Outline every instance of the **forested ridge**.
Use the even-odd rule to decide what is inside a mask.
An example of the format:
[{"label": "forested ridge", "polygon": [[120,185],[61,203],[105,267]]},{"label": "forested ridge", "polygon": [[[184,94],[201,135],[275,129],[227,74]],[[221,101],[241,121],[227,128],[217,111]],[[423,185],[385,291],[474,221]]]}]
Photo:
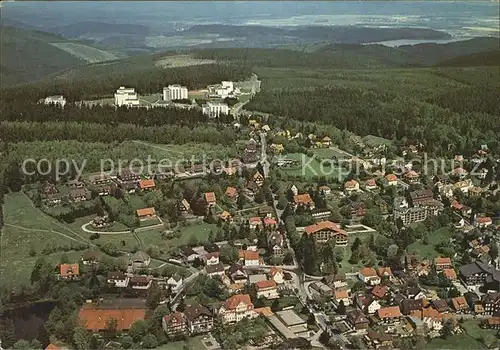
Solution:
[{"label": "forested ridge", "polygon": [[192,89],[199,88],[225,80],[238,80],[248,78],[252,72],[250,66],[245,66],[218,64],[210,64],[195,66],[166,69],[156,68],[139,71],[113,73],[112,69],[108,74],[95,77],[91,75],[77,79],[52,79],[33,84],[28,84],[9,88],[2,90],[2,102],[8,103],[21,98],[25,101],[36,101],[47,96],[62,94],[70,101],[90,100],[113,96],[114,92],[121,86],[127,86],[134,87],[139,94],[160,93],[167,84],[180,84]]}]

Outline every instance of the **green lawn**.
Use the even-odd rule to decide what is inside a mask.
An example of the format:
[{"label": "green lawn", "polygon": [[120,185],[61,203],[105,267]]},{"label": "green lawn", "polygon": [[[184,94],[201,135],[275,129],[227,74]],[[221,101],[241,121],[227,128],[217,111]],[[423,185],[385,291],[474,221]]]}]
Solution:
[{"label": "green lawn", "polygon": [[447,226],[439,229],[428,235],[428,240],[429,244],[423,244],[421,240],[415,242],[408,246],[408,251],[411,253],[415,253],[424,258],[429,258],[429,259],[437,257],[440,255],[435,249],[434,246],[442,242],[447,242],[453,234],[451,230]]},{"label": "green lawn", "polygon": [[[21,193],[10,193],[5,196],[4,215],[5,224],[0,245],[1,252],[0,257],[0,270],[3,285],[19,285],[29,282],[29,276],[36,260],[44,248],[64,247],[68,250],[72,247],[86,243],[87,235],[72,229],[71,227],[45,215],[39,209],[32,207],[30,200]],[[82,251],[72,252],[59,251],[46,256],[50,261],[58,262],[62,254],[66,254],[71,259],[79,259]],[[31,247],[38,255],[30,256]]]},{"label": "green lawn", "polygon": [[450,336],[446,339],[440,338],[435,338],[426,344],[426,348],[431,349],[483,349],[487,348],[481,343],[477,341],[473,338],[465,334],[454,335]]},{"label": "green lawn", "polygon": [[165,229],[152,229],[147,231],[135,232],[146,249],[150,245],[157,245],[163,253],[160,257],[164,259],[170,258],[170,252],[174,250],[179,246],[188,244],[191,236],[197,237],[198,242],[205,242],[208,238],[210,231],[213,231],[215,235],[219,228],[214,224],[208,224],[203,222],[198,224],[193,224],[189,226],[183,227],[180,229],[181,234],[179,238],[165,239],[161,236]]},{"label": "green lawn", "polygon": [[466,330],[467,334],[476,339],[482,338],[481,342],[485,344],[490,348],[496,348],[500,347],[500,340],[496,336],[497,331],[493,330],[480,328],[480,321],[476,320],[468,320],[463,322],[461,326]]},{"label": "green lawn", "polygon": [[109,242],[113,243],[117,246],[119,250],[130,252],[134,252],[140,249],[139,243],[135,237],[132,233],[127,233],[123,234],[100,234],[100,238],[93,240],[94,244],[101,245]]},{"label": "green lawn", "polygon": [[183,350],[187,348],[191,350],[206,350],[205,346],[201,343],[203,336],[198,336],[196,337],[188,338],[188,340],[186,341],[182,341],[170,342],[162,345],[156,348],[156,349],[161,350]]},{"label": "green lawn", "polygon": [[316,148],[312,150],[315,155],[317,155],[323,159],[332,159],[333,157],[338,155],[338,154],[335,150],[328,148]]},{"label": "green lawn", "polygon": [[291,153],[283,155],[284,158],[290,159],[294,159],[299,161],[299,165],[287,168],[287,167],[280,168],[280,170],[289,175],[296,176],[302,176],[307,179],[311,179],[316,176],[338,177],[338,173],[337,168],[333,165],[329,167],[325,166],[321,167],[321,164],[317,160],[306,155],[301,153]]}]

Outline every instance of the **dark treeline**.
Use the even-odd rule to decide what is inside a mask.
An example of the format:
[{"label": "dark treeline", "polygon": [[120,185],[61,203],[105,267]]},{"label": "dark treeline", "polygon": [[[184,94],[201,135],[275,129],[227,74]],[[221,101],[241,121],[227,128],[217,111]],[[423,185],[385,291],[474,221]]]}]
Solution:
[{"label": "dark treeline", "polygon": [[[431,100],[430,101],[446,108],[449,108],[453,111],[460,113],[465,113],[469,111],[476,111],[498,116],[500,113],[500,85],[495,87],[491,86],[473,87],[468,87],[449,91]],[[497,120],[497,126],[500,121],[498,118]]]},{"label": "dark treeline", "polygon": [[[263,91],[244,107],[249,110],[257,110],[297,119],[303,121],[313,121],[331,124],[340,129],[345,129],[362,136],[375,135],[394,140],[407,139],[425,141],[428,149],[436,151],[463,150],[475,147],[481,143],[498,144],[498,135],[500,131],[500,118],[498,113],[494,115],[473,111],[469,103],[469,111],[462,114],[425,102],[415,100],[410,97],[400,96],[394,97],[387,93],[351,88],[321,88],[316,90],[290,89]],[[498,109],[498,97],[491,98],[478,92],[473,95],[477,97],[476,105],[484,106],[489,103],[492,107],[487,110]],[[475,87],[482,92],[482,87]],[[456,94],[451,97],[457,98]]]},{"label": "dark treeline", "polygon": [[[154,126],[166,124],[187,125],[193,125],[199,123],[206,123],[208,120],[208,116],[203,115],[200,109],[158,108],[134,108],[107,106],[96,106],[90,107],[67,104],[63,110],[56,106],[46,105],[29,101],[16,100],[9,103],[0,104],[0,111],[1,119],[9,121],[23,121],[36,122],[57,121],[62,122],[73,121],[103,124],[111,126],[118,124],[133,124],[143,126]],[[220,122],[227,122],[226,118],[222,117]]]},{"label": "dark treeline", "polygon": [[47,96],[62,94],[70,101],[90,100],[113,96],[114,92],[121,86],[134,87],[139,94],[160,93],[165,85],[172,84],[180,84],[192,89],[200,88],[224,80],[242,80],[249,77],[252,72],[249,66],[226,65],[220,64],[209,64],[204,65],[164,69],[159,68],[147,69],[141,71],[112,73],[95,77],[91,74],[85,74],[78,80],[76,76],[70,79],[60,78],[28,85],[23,85],[2,90],[2,102],[7,103],[15,100],[30,101],[36,101]]},{"label": "dark treeline", "polygon": [[162,144],[183,144],[191,142],[231,145],[235,142],[237,137],[232,129],[217,125],[212,126],[202,125],[198,127],[173,125],[169,125],[150,127],[141,126],[130,124],[118,124],[105,127],[101,124],[91,123],[65,122],[19,122],[5,121],[0,123],[0,133],[4,142],[20,142],[66,140],[75,140],[83,142],[122,142],[128,140],[140,140]]}]

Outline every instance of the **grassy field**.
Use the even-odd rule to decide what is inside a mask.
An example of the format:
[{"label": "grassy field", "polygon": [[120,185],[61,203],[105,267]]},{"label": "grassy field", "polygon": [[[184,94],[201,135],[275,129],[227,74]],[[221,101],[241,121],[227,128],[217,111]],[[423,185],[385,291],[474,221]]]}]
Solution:
[{"label": "grassy field", "polygon": [[301,153],[293,153],[282,156],[285,158],[290,159],[294,159],[299,161],[299,165],[287,168],[285,167],[279,169],[288,175],[297,176],[303,176],[308,179],[310,179],[316,176],[338,177],[339,175],[334,166],[328,167],[324,166],[322,170],[321,164],[317,160],[306,155]]},{"label": "grassy field", "polygon": [[476,320],[467,320],[460,325],[466,330],[467,334],[477,340],[481,339],[480,342],[484,343],[490,348],[496,348],[500,347],[500,340],[496,336],[497,331],[493,330],[480,328],[480,321]]},{"label": "grassy field", "polygon": [[201,343],[203,336],[199,336],[190,338],[186,341],[182,341],[170,342],[162,345],[156,348],[156,349],[161,350],[183,350],[187,348],[187,349],[194,350],[206,350],[205,346]]},{"label": "grassy field", "polygon": [[423,258],[427,258],[431,259],[439,256],[439,254],[434,247],[438,244],[442,242],[447,242],[452,235],[452,233],[449,228],[445,227],[439,229],[428,235],[428,240],[429,244],[423,244],[421,240],[415,242],[408,246],[408,252],[417,254]]},{"label": "grassy field", "polygon": [[338,152],[335,151],[335,150],[328,148],[316,148],[311,151],[315,154],[323,159],[331,159],[335,156],[336,157],[338,156]]},{"label": "grassy field", "polygon": [[165,56],[156,61],[155,65],[162,68],[172,68],[190,66],[200,65],[207,64],[213,64],[217,62],[215,60],[207,59],[201,59],[195,58],[191,55],[174,55],[170,56]]},{"label": "grassy field", "polygon": [[[19,285],[29,283],[29,276],[36,260],[45,247],[69,249],[73,246],[87,243],[87,235],[55,220],[47,216],[37,209],[33,207],[29,199],[23,193],[12,193],[5,196],[4,216],[5,224],[2,235],[1,244],[0,269],[3,285]],[[60,259],[61,255],[65,254],[72,260],[79,260],[83,251],[69,252],[58,251],[52,254],[43,256],[56,264]],[[30,256],[30,249],[35,249],[37,255]]]},{"label": "grassy field", "polygon": [[440,338],[435,338],[426,344],[426,349],[485,349],[486,347],[485,345],[479,342],[473,338],[465,334],[461,334],[455,335],[450,336],[446,339]]},{"label": "grassy field", "polygon": [[[188,244],[190,238],[194,236],[200,242],[205,242],[209,235],[210,231],[213,231],[215,235],[218,229],[216,224],[208,224],[203,222],[198,224],[194,224],[181,228],[180,232],[181,234],[179,238],[165,239],[161,236],[165,229],[154,229],[138,232],[135,233],[139,238],[145,248],[149,245],[155,245],[165,252],[160,258],[170,258],[170,252],[180,246]],[[101,235],[101,240],[103,235]]]}]

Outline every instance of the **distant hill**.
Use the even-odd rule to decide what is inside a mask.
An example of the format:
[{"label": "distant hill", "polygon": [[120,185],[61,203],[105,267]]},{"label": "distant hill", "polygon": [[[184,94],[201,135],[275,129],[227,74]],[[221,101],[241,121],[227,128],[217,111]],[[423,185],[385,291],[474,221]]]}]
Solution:
[{"label": "distant hill", "polygon": [[500,66],[500,51],[496,51],[491,51],[476,53],[468,55],[461,56],[438,62],[435,66],[446,67],[458,67],[481,66]]},{"label": "distant hill", "polygon": [[84,65],[90,62],[95,62],[117,58],[113,54],[93,47],[69,40],[56,34],[33,30],[2,26],[0,32],[2,38],[1,43],[1,73],[2,85],[5,86],[24,83],[41,79],[59,71]]},{"label": "distant hill", "polygon": [[90,36],[94,36],[103,37],[111,35],[148,35],[150,30],[147,26],[135,24],[129,24],[125,23],[121,24],[85,21],[67,25],[55,27],[48,29],[49,32],[57,33],[68,38],[86,38]]},{"label": "distant hill", "polygon": [[316,50],[317,53],[322,54],[328,53],[334,56],[341,57],[350,57],[353,62],[358,61],[386,67],[428,66],[434,65],[443,60],[451,59],[460,56],[483,52],[489,52],[498,48],[498,38],[483,37],[443,44],[432,43],[428,43],[413,45],[407,45],[396,47],[391,47],[375,44],[364,45],[354,44],[332,44],[326,45]]},{"label": "distant hill", "polygon": [[196,34],[200,35],[213,34],[217,34],[223,37],[244,38],[252,38],[252,42],[259,39],[263,41],[268,37],[278,38],[279,41],[294,39],[308,42],[315,41],[327,41],[339,43],[366,43],[390,40],[409,39],[445,39],[451,36],[447,33],[425,28],[388,28],[366,27],[344,26],[303,26],[290,29],[288,28],[275,28],[263,26],[242,26],[220,25],[217,24],[213,25],[196,25],[181,33],[191,35]]}]

